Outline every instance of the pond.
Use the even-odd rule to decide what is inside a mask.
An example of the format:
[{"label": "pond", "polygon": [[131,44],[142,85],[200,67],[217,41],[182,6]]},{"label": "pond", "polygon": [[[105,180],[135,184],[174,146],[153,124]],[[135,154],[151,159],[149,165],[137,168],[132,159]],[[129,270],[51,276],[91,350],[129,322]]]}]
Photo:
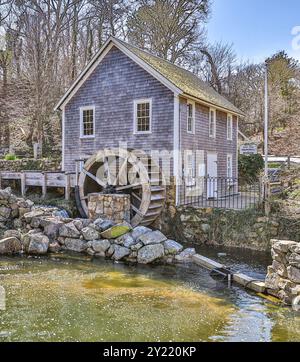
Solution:
[{"label": "pond", "polygon": [[[6,295],[5,305],[0,305],[0,341],[190,341],[300,341],[300,315],[288,308],[283,308],[244,290],[237,286],[227,287],[226,283],[212,279],[207,271],[194,265],[186,266],[131,266],[98,259],[91,260],[87,257],[55,255],[51,257],[39,258],[0,258],[0,284]],[[252,268],[251,263],[243,263],[244,267]],[[255,273],[261,272],[254,267]]]}]

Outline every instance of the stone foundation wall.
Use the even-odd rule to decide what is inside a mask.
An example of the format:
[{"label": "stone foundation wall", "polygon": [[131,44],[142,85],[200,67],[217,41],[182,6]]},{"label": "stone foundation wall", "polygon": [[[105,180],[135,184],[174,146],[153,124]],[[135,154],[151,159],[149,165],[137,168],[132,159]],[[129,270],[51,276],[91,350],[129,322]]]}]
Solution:
[{"label": "stone foundation wall", "polygon": [[94,220],[78,218],[74,219],[62,217],[60,210],[54,207],[38,207],[28,200],[15,197],[9,188],[0,191],[0,254],[7,254],[24,253],[32,255],[42,255],[50,252],[54,253],[68,251],[88,254],[94,257],[105,257],[116,261],[123,260],[128,262],[145,264],[154,263],[168,263],[192,261],[192,256],[196,254],[195,248],[188,248],[184,250],[183,246],[176,241],[168,239],[162,232],[142,226],[133,227],[127,222],[117,223],[111,220],[100,218]]},{"label": "stone foundation wall", "polygon": [[49,171],[60,171],[61,169],[61,160],[59,159],[48,159],[50,158],[36,159],[25,158],[23,159],[22,159],[7,161],[3,159],[0,159],[0,171],[6,171],[19,172],[25,170]]},{"label": "stone foundation wall", "polygon": [[166,233],[169,237],[176,238],[188,243],[192,243],[198,245],[220,245],[230,247],[237,247],[263,251],[270,251],[271,246],[270,241],[273,238],[278,236],[280,228],[280,223],[276,217],[265,217],[262,212],[255,210],[240,210],[242,211],[206,208],[206,209],[182,206],[172,209],[172,211],[166,210],[161,218],[160,230]]},{"label": "stone foundation wall", "polygon": [[268,293],[276,296],[281,299],[284,303],[289,305],[294,304],[300,305],[300,244],[293,241],[284,241],[272,240],[272,249],[271,249],[273,261],[272,266],[268,266],[268,272],[265,283]]},{"label": "stone foundation wall", "polygon": [[130,223],[130,195],[122,194],[103,194],[96,193],[88,195],[88,215],[90,219],[95,220],[99,218],[105,218],[113,221],[117,223],[121,223],[125,221]]}]

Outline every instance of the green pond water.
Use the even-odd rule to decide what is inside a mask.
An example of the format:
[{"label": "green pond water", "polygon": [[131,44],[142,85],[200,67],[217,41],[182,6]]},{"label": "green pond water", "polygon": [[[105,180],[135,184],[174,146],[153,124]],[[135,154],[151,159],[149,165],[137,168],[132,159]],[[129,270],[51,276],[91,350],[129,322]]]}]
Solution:
[{"label": "green pond water", "polygon": [[5,303],[0,301],[0,341],[232,341],[300,341],[300,315],[288,308],[283,308],[235,286],[229,288],[222,282],[212,279],[208,272],[195,266],[175,266],[138,267],[81,257],[56,255],[50,258],[0,258],[0,295],[5,292]]}]

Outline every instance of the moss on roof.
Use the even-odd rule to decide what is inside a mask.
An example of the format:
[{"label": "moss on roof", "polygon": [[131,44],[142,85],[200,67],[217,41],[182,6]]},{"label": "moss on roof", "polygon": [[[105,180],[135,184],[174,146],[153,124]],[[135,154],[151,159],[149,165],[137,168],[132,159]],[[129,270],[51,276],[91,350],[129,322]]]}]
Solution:
[{"label": "moss on roof", "polygon": [[194,74],[187,70],[173,64],[163,59],[153,55],[148,52],[117,39],[124,46],[158,72],[178,88],[181,89],[186,96],[191,96],[203,101],[207,102],[218,107],[224,108],[227,110],[243,115],[243,112],[236,107],[224,97],[215,91],[211,86],[200,79]]}]

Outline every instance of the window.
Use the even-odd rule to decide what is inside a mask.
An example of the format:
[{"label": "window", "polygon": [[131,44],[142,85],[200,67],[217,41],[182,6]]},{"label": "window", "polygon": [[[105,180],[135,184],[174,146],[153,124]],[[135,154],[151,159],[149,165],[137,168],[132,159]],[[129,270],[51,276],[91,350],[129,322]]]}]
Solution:
[{"label": "window", "polygon": [[228,178],[232,178],[233,176],[232,161],[232,156],[231,154],[227,154],[227,176]]},{"label": "window", "polygon": [[191,102],[188,102],[187,105],[187,132],[190,133],[195,133],[195,104]]},{"label": "window", "polygon": [[233,118],[231,114],[228,114],[227,117],[227,140],[232,140],[233,132]]},{"label": "window", "polygon": [[152,107],[152,101],[153,100],[149,99],[147,100],[143,100],[135,101],[134,104],[134,133],[140,133],[144,134],[151,133],[151,129]]},{"label": "window", "polygon": [[209,137],[214,138],[216,137],[216,110],[214,109],[210,109],[209,114]]},{"label": "window", "polygon": [[94,106],[90,106],[88,107],[84,107],[80,108],[80,137],[83,138],[93,138],[95,134],[95,108]]},{"label": "window", "polygon": [[185,170],[185,180],[186,186],[190,186],[188,187],[194,186],[196,181],[195,178],[196,169],[195,168],[196,164],[195,153],[192,151],[185,151],[185,166],[184,164]]}]

